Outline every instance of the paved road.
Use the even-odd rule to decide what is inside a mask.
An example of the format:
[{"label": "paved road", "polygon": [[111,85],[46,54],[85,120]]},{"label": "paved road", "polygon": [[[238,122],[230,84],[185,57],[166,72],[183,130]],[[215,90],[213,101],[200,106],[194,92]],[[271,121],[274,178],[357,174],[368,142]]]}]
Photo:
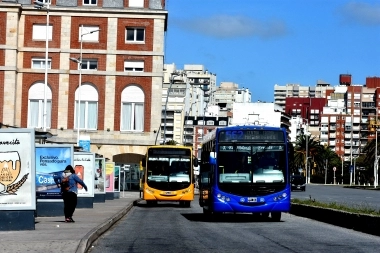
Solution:
[{"label": "paved road", "polygon": [[282,222],[271,222],[270,218],[264,220],[250,214],[226,214],[213,219],[212,221],[205,219],[196,199],[190,208],[181,207],[177,204],[163,203],[153,207],[147,207],[144,202],[133,208],[131,212],[117,223],[115,227],[108,231],[93,244],[90,253],[117,252],[153,252],[157,253],[198,252],[216,253],[247,252],[285,253],[290,252],[331,252],[344,253],[379,252],[380,244],[380,237],[370,235],[338,227],[285,213],[282,216]]},{"label": "paved road", "polygon": [[350,206],[355,207],[368,207],[380,210],[380,190],[368,190],[349,188],[345,188],[341,186],[337,185],[324,185],[310,184],[306,186],[306,192],[293,191],[291,196],[294,198],[303,199],[307,199],[311,198],[321,202],[330,203],[339,203]]}]

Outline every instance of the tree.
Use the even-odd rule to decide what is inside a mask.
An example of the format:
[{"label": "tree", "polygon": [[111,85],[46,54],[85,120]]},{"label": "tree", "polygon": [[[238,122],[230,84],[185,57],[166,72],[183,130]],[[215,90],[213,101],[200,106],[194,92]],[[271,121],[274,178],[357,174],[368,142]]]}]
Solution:
[{"label": "tree", "polygon": [[169,140],[167,141],[166,141],[165,145],[176,145],[179,143],[174,140]]}]

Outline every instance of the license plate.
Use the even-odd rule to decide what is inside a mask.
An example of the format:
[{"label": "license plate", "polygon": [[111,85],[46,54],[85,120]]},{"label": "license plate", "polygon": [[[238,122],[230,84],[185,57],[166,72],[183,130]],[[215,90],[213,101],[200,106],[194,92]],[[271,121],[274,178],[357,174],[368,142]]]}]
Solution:
[{"label": "license plate", "polygon": [[172,192],[170,191],[165,191],[167,192],[163,192],[163,195],[172,195]]},{"label": "license plate", "polygon": [[257,202],[257,198],[253,197],[250,197],[246,200],[249,202]]}]

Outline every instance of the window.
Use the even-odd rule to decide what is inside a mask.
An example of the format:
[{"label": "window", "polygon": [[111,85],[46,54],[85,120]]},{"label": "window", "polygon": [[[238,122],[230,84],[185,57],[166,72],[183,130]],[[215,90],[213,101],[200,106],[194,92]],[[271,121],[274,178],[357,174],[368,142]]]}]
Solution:
[{"label": "window", "polygon": [[[28,97],[28,122],[27,124],[29,128],[44,128],[44,99],[45,101],[44,94],[45,84],[41,82],[42,83],[37,83],[31,86],[29,90]],[[51,128],[51,104],[52,94],[51,89],[47,86],[46,95],[47,106],[46,109],[46,128]]]},{"label": "window", "polygon": [[125,61],[124,64],[124,71],[127,72],[143,72],[144,70],[144,62],[142,61]]},{"label": "window", "polygon": [[83,0],[83,5],[97,5],[97,0]]},{"label": "window", "polygon": [[[81,69],[84,70],[97,70],[98,66],[98,62],[97,59],[84,59],[83,58],[82,63]],[[80,64],[78,64],[78,69],[79,71]]]},{"label": "window", "polygon": [[144,131],[144,101],[145,99],[143,91],[139,87],[135,86],[129,86],[122,91],[121,98],[121,131]]},{"label": "window", "polygon": [[[79,117],[80,129],[97,130],[98,112],[98,93],[96,89],[92,85],[88,84],[82,84],[80,88],[76,90],[75,95],[75,122],[74,127],[78,130],[78,110],[80,110]],[[80,104],[79,109],[78,107],[78,103],[80,97]]]},{"label": "window", "polygon": [[145,38],[145,30],[142,28],[127,28],[126,31],[126,41],[129,42],[144,42]]},{"label": "window", "polygon": [[84,25],[79,27],[79,41],[80,41],[82,37],[83,42],[99,42],[99,26],[84,26]]},{"label": "window", "polygon": [[129,7],[138,7],[143,8],[144,6],[144,0],[129,0]]},{"label": "window", "polygon": [[52,40],[52,25],[49,25],[47,28],[46,24],[34,24],[33,27],[32,39],[35,40],[42,40],[46,41],[46,31],[47,29],[48,40]]},{"label": "window", "polygon": [[[45,58],[32,58],[32,69],[45,69]],[[51,69],[51,59],[48,59],[48,66],[47,64],[48,69]]]}]

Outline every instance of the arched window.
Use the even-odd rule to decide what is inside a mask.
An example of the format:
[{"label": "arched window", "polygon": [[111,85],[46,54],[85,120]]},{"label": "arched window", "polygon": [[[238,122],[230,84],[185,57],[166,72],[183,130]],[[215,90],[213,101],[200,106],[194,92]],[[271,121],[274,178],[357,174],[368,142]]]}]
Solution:
[{"label": "arched window", "polygon": [[[97,130],[98,114],[98,93],[96,89],[90,84],[82,84],[81,87],[76,90],[75,95],[75,122],[74,126],[77,130],[78,120],[80,125],[80,129],[93,130]],[[80,101],[80,106],[78,107],[78,101]],[[80,111],[80,113],[78,113],[78,108]],[[78,118],[79,114],[79,119]]]},{"label": "arched window", "polygon": [[121,98],[121,131],[143,131],[144,127],[144,93],[139,87],[135,86],[129,86],[122,91]]},{"label": "arched window", "polygon": [[[44,128],[44,103],[45,97],[44,93],[45,85],[44,83],[36,83],[29,88],[28,95],[28,121],[27,126],[30,128]],[[51,107],[52,93],[50,87],[46,86],[46,102],[47,100],[46,107],[46,128],[51,128]]]}]

